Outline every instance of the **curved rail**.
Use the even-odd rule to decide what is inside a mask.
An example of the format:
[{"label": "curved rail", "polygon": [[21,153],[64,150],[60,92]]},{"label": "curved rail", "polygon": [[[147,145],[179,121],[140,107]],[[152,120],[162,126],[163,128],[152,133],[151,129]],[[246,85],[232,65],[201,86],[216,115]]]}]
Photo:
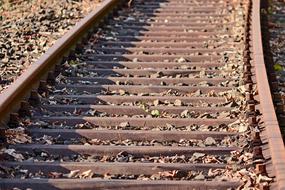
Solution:
[{"label": "curved rail", "polygon": [[252,33],[253,57],[256,79],[257,77],[257,85],[260,102],[262,113],[262,119],[264,123],[270,151],[273,166],[276,176],[278,187],[278,189],[285,189],[285,152],[284,145],[277,118],[276,116],[270,88],[267,75],[264,59],[262,40],[261,21],[261,7],[260,9],[261,1],[259,0],[253,0],[252,17]]},{"label": "curved rail", "polygon": [[62,59],[64,54],[65,55],[81,40],[85,37],[86,33],[96,27],[96,23],[98,24],[113,8],[124,1],[110,0],[106,0],[94,11],[93,11],[77,24],[72,30],[68,32],[54,44],[50,49],[33,64],[13,83],[0,95],[0,122],[4,123],[8,119],[7,115],[19,107],[19,103],[27,94],[32,88],[36,88],[40,80],[47,76],[48,71],[57,63]]},{"label": "curved rail", "polygon": [[[33,88],[37,88],[39,81],[47,76],[48,71],[53,68],[60,59],[66,54],[95,26],[120,3],[126,1],[110,0],[105,0],[102,6],[82,20],[76,27],[62,38],[45,54],[34,64],[14,83],[0,95],[0,120],[4,126],[9,118],[7,116],[19,107],[19,103],[26,98]],[[285,151],[277,119],[275,113],[269,86],[264,60],[262,44],[260,21],[260,0],[252,0],[252,6],[251,10],[252,16],[251,28],[252,32],[253,61],[261,110],[262,114],[262,121],[266,133],[263,140],[269,144],[268,148],[270,153],[271,161],[265,165],[269,165],[269,174],[273,173],[276,177],[276,189],[285,189]],[[151,133],[147,132],[138,133],[133,131],[129,132],[123,131],[117,134],[112,130],[102,130],[101,133],[87,133],[83,130],[70,131],[60,130],[61,133],[71,137],[83,135],[94,138],[101,137],[107,139],[111,137],[121,138],[123,134],[127,138],[131,137],[135,139],[146,139],[151,140],[151,138],[172,139],[176,140],[183,136],[188,137],[182,133],[177,133],[175,137],[170,132],[169,135],[156,133],[155,131]],[[181,188],[187,189],[189,185],[187,182],[140,182],[140,185],[135,182],[126,182],[117,180],[117,182],[108,184],[105,188],[116,188],[118,184],[127,187],[136,187],[140,189],[156,187],[175,188],[179,184]],[[179,151],[190,154],[198,150],[223,153],[224,149],[187,149],[188,147],[181,150],[168,148],[167,150],[163,148],[144,148],[144,150],[137,148],[125,148],[138,154],[143,154],[147,152],[152,154]],[[42,184],[54,183],[60,188],[69,188],[70,184],[58,179],[50,180],[42,180],[36,181],[28,179],[24,181],[27,186],[31,183],[36,186]],[[101,164],[96,163],[92,166],[105,173],[108,169],[121,170],[127,168],[127,164],[111,164],[107,163]],[[97,109],[106,110],[113,113],[118,112],[124,112],[127,116],[128,112],[136,111],[139,115],[141,110],[125,107],[118,106],[112,108],[105,106],[93,106]],[[163,121],[156,117],[156,122],[152,119],[132,118],[128,120],[139,126],[147,124],[153,127]],[[113,118],[110,121],[105,118],[93,119],[89,117],[84,118],[99,125],[108,125],[110,122],[117,123],[121,122],[120,118]],[[120,148],[112,147],[107,150],[101,145],[87,151],[93,152],[98,151],[102,154],[108,152],[114,154],[114,152],[120,152]],[[189,136],[202,139],[210,135],[225,136],[230,134],[221,132],[208,134],[193,132]],[[85,187],[88,188],[101,187],[105,185],[104,180],[100,181],[86,180]],[[159,164],[145,164],[144,172],[148,173],[152,170],[163,171],[163,166]],[[205,166],[187,164],[183,165],[178,164],[170,167],[179,168],[185,167],[193,169]],[[227,184],[220,185],[224,188],[231,187],[237,187],[240,183],[232,181]],[[26,151],[37,148],[37,145],[30,146],[20,145],[20,149]],[[220,183],[211,182],[207,182],[207,188],[219,188]],[[80,180],[76,179],[71,184],[76,188],[82,188]],[[40,135],[48,131],[31,129],[30,132]],[[75,145],[67,147],[69,151],[77,151],[81,148]],[[66,146],[60,145],[54,151],[65,151]],[[203,185],[203,182],[193,182],[192,185],[197,188]],[[147,83],[147,80],[136,79],[137,81],[133,80],[134,83]],[[174,121],[180,125],[184,125],[186,121],[177,119]],[[73,123],[78,122],[78,118],[72,117],[68,122]],[[132,166],[136,172],[142,168],[133,163]],[[123,102],[126,100],[123,96],[113,101]],[[33,169],[33,164],[23,163],[24,166]],[[49,130],[49,135],[56,135],[58,131]],[[152,34],[156,34],[156,39],[162,39],[154,29]],[[151,101],[156,100],[151,97],[140,96]],[[181,108],[173,109],[172,107],[172,112],[181,112]],[[73,168],[73,165],[61,164],[66,168]],[[132,90],[137,91],[139,85],[133,85]],[[153,86],[153,89],[161,91],[162,87]],[[43,164],[46,170],[49,171],[49,164]],[[229,147],[226,151],[229,152],[237,149]],[[97,85],[92,85],[88,90],[92,91]],[[62,166],[55,164],[51,164],[52,167],[57,168]],[[53,117],[49,120],[53,122],[59,118]],[[79,164],[78,167],[85,168],[85,164]],[[176,31],[177,27],[173,27],[168,30]],[[104,55],[101,57],[110,59],[114,54],[109,57]],[[172,14],[169,8],[165,14]],[[211,124],[217,122],[217,120],[208,121]],[[199,123],[205,123],[204,119],[200,119]],[[73,109],[75,108],[66,106],[65,109]],[[185,90],[190,87],[178,87]],[[47,149],[51,148],[47,146],[39,146]],[[163,68],[163,64],[157,67],[158,69]],[[158,85],[161,81],[158,78],[156,82]],[[21,183],[20,181],[14,180],[13,183]],[[157,60],[160,56],[152,56]],[[85,100],[88,101],[88,96],[84,96]],[[6,163],[11,166],[16,163]],[[209,11],[205,7],[202,11]],[[82,88],[84,91],[84,86],[75,86]],[[134,101],[137,101],[136,97],[132,97]],[[167,89],[167,84],[162,88]],[[130,51],[138,51],[134,48]],[[122,68],[121,73],[126,72]],[[137,72],[134,68],[131,72]],[[195,99],[187,100],[195,102]],[[50,106],[49,109],[57,109]],[[191,119],[186,122],[194,122]],[[82,110],[87,107],[81,106]],[[130,55],[128,59],[133,59]],[[172,83],[176,79],[171,79]],[[126,85],[124,89],[129,89]],[[214,165],[209,165],[206,167],[211,167]],[[145,8],[141,5],[140,9]],[[158,52],[163,50],[156,49]],[[116,89],[115,85],[111,87]],[[41,166],[40,162],[37,167]],[[142,58],[147,59],[143,55]],[[150,71],[142,71],[146,73]],[[109,81],[111,85],[113,81]],[[221,118],[220,122],[224,122]],[[83,152],[87,150],[83,148]],[[5,181],[9,184],[9,180]],[[183,7],[178,8],[183,10]],[[118,166],[115,169],[114,165]],[[181,49],[179,51],[183,53]]]}]

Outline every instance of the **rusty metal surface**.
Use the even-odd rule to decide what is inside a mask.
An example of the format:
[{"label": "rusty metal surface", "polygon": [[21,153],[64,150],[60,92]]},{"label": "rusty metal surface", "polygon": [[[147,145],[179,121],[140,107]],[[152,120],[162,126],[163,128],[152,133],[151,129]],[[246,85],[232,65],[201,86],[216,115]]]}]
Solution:
[{"label": "rusty metal surface", "polygon": [[[274,110],[264,64],[260,28],[259,1],[232,1],[206,0],[202,2],[179,0],[134,0],[130,7],[117,5],[126,1],[105,0],[101,8],[89,15],[50,49],[38,62],[33,65],[13,84],[0,97],[0,118],[4,126],[7,143],[1,153],[0,168],[0,189],[26,188],[37,189],[201,189],[215,189],[244,188],[267,189],[271,186],[277,189],[285,188],[284,182],[285,152]],[[9,123],[3,118],[10,113]],[[243,23],[237,19],[238,15],[242,15]],[[89,30],[89,36],[79,41]],[[19,103],[18,113],[13,112]],[[16,138],[24,138],[24,143]],[[108,18],[103,19],[108,13]],[[103,21],[99,27],[99,21]]]},{"label": "rusty metal surface", "polygon": [[259,21],[261,20],[260,13],[260,1],[253,1],[253,22],[252,30],[253,36],[253,57],[256,75],[257,80],[257,84],[263,117],[262,119],[264,123],[267,137],[270,149],[270,152],[275,174],[276,175],[277,187],[279,189],[285,189],[285,172],[284,168],[285,164],[285,153],[284,144],[275,112],[275,110],[269,85],[268,80],[266,69],[264,61],[264,57],[262,45],[262,39],[261,26]]},{"label": "rusty metal surface", "polygon": [[92,28],[92,25],[97,22],[111,9],[117,4],[115,0],[106,0],[98,9],[87,16],[80,22],[70,31],[67,33],[52,46],[38,61],[33,64],[6,90],[0,95],[0,114],[2,119],[8,113],[12,111],[11,106],[17,101],[22,100],[24,95],[26,95],[27,90],[30,90],[33,86],[35,89],[38,82],[45,74],[49,70],[56,64],[63,55],[67,53],[71,46],[74,46],[83,36],[86,32]]}]

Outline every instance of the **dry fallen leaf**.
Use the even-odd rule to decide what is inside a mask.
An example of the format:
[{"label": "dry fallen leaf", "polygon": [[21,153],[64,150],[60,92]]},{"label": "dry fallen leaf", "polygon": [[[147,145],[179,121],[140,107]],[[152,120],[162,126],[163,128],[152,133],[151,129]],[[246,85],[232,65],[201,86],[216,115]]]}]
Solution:
[{"label": "dry fallen leaf", "polygon": [[187,110],[183,110],[185,111],[181,112],[180,116],[183,118],[184,118],[188,117],[189,111]]},{"label": "dry fallen leaf", "polygon": [[56,179],[56,178],[60,178],[64,175],[62,173],[56,172],[51,172],[47,175],[50,177]]},{"label": "dry fallen leaf", "polygon": [[81,170],[73,170],[71,171],[70,172],[70,173],[66,175],[68,178],[74,178],[78,176],[80,171]]},{"label": "dry fallen leaf", "polygon": [[24,160],[24,158],[22,154],[18,153],[17,154],[15,149],[4,149],[4,151],[3,152],[13,157],[16,161],[20,161]]},{"label": "dry fallen leaf", "polygon": [[159,175],[163,177],[174,177],[178,171],[179,170],[174,170],[172,171],[168,171],[158,172]]},{"label": "dry fallen leaf", "polygon": [[160,101],[158,100],[154,100],[153,103],[154,106],[158,106],[160,103]]},{"label": "dry fallen leaf", "polygon": [[92,176],[95,174],[91,171],[93,170],[88,170],[80,174],[80,176],[79,176],[81,179],[92,178]]}]

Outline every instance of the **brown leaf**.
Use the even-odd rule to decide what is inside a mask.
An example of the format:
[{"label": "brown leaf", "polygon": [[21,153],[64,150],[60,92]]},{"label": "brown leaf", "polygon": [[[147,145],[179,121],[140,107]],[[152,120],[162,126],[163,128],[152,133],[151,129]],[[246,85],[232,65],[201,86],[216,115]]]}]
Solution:
[{"label": "brown leaf", "polygon": [[160,101],[158,100],[154,100],[153,103],[154,106],[158,106],[160,103]]},{"label": "brown leaf", "polygon": [[174,171],[170,171],[158,172],[159,175],[163,177],[174,177],[176,174],[178,170],[172,170]]},{"label": "brown leaf", "polygon": [[183,118],[184,118],[188,117],[189,111],[187,110],[183,110],[185,111],[181,112],[180,116]]},{"label": "brown leaf", "polygon": [[107,155],[104,155],[100,161],[103,162],[105,162],[109,160],[111,158]]},{"label": "brown leaf", "polygon": [[68,178],[73,178],[78,176],[80,171],[81,170],[73,170],[71,171],[70,172],[70,173],[66,175]]},{"label": "brown leaf", "polygon": [[51,172],[47,175],[51,178],[55,178],[53,179],[60,178],[64,175],[62,173],[56,172]]},{"label": "brown leaf", "polygon": [[88,170],[80,174],[80,177],[81,179],[92,178],[92,176],[95,174],[91,171],[93,170]]}]

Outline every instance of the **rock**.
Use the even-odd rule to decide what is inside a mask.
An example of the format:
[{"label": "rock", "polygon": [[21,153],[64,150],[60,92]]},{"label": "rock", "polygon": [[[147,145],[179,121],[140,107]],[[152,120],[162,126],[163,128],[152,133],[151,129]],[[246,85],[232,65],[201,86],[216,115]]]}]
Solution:
[{"label": "rock", "polygon": [[203,81],[199,83],[200,86],[205,87],[210,86],[210,82],[209,84],[207,81]]},{"label": "rock", "polygon": [[178,99],[177,98],[174,102],[174,105],[177,106],[182,106],[182,101]]},{"label": "rock", "polygon": [[198,90],[193,94],[194,96],[198,96],[202,95],[202,91],[200,89]]},{"label": "rock", "polygon": [[119,92],[120,95],[125,95],[126,93],[124,90],[120,89]]},{"label": "rock", "polygon": [[248,130],[248,126],[247,126],[244,124],[240,124],[239,127],[239,132],[242,133],[247,131]]},{"label": "rock", "polygon": [[205,145],[208,146],[216,145],[216,143],[215,139],[211,137],[207,137],[204,142]]},{"label": "rock", "polygon": [[206,75],[206,71],[205,70],[201,70],[199,75],[200,75],[201,78],[204,78]]},{"label": "rock", "polygon": [[188,62],[185,58],[181,57],[176,61],[179,63],[183,63]]},{"label": "rock", "polygon": [[197,180],[205,180],[205,176],[201,173],[198,174],[200,175],[195,176],[194,179]]},{"label": "rock", "polygon": [[130,16],[126,18],[125,21],[126,22],[131,21],[135,21],[135,18],[131,16]]},{"label": "rock", "polygon": [[195,152],[192,156],[192,158],[197,159],[202,158],[207,154]]},{"label": "rock", "polygon": [[181,65],[180,67],[181,69],[185,69],[185,70],[190,68],[190,66],[185,65]]},{"label": "rock", "polygon": [[123,128],[130,127],[130,126],[129,122],[122,122],[122,124],[121,122],[119,126]]},{"label": "rock", "polygon": [[154,174],[150,176],[150,179],[155,180],[160,180],[161,179],[161,175],[159,174]]}]

